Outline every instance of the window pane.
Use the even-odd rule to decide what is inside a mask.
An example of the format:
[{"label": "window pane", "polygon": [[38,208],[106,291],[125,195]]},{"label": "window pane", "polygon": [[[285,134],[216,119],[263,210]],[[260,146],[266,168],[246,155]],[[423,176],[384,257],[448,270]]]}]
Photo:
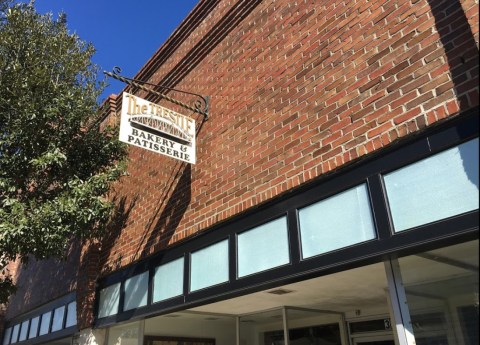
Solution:
[{"label": "window pane", "polygon": [[124,310],[129,310],[144,306],[147,304],[148,282],[148,271],[133,277],[126,280],[125,285],[125,297]]},{"label": "window pane", "polygon": [[376,235],[367,189],[365,184],[363,184],[328,198],[304,208],[299,211],[300,226],[302,253],[302,257],[306,258],[310,257],[369,240],[374,239]]},{"label": "window pane", "polygon": [[39,322],[40,318],[39,316],[36,317],[31,320],[31,322],[30,329],[28,338],[30,339],[36,337],[38,333]]},{"label": "window pane", "polygon": [[191,271],[190,290],[193,291],[228,281],[228,277],[229,273],[228,268],[228,240],[226,240],[207,247],[191,254]]},{"label": "window pane", "polygon": [[399,263],[401,273],[402,283],[405,288],[407,303],[416,343],[418,345],[440,344],[451,345],[463,344],[468,345],[479,345],[479,316],[478,312],[479,296],[479,241],[473,241],[400,258]]},{"label": "window pane", "polygon": [[[140,322],[132,322],[134,323],[124,324],[113,326],[108,330],[108,340],[103,344],[112,345],[134,345],[139,344],[139,337],[141,333],[140,326]],[[172,344],[171,342],[155,341],[150,341],[148,342],[144,342],[148,345],[153,344],[160,344],[164,345],[166,342],[168,345]],[[176,341],[175,344],[179,344]]]},{"label": "window pane", "polygon": [[117,314],[118,312],[119,301],[120,291],[120,283],[118,283],[103,289],[100,291],[99,308],[99,313],[98,317],[100,318],[108,316]]},{"label": "window pane", "polygon": [[20,331],[19,340],[19,341],[23,341],[27,339],[27,334],[28,330],[29,320],[25,320],[27,321],[22,322]]},{"label": "window pane", "polygon": [[289,244],[286,217],[283,217],[242,233],[238,235],[238,276],[241,277],[286,264],[290,263],[289,252]]},{"label": "window pane", "polygon": [[10,342],[10,337],[12,332],[12,328],[7,328],[4,333],[3,344],[4,345],[8,345]]},{"label": "window pane", "polygon": [[168,299],[173,297],[178,296],[183,294],[183,290],[184,262],[184,258],[181,258],[160,266],[156,268],[154,278],[153,302],[156,302]]},{"label": "window pane", "polygon": [[67,328],[73,326],[77,324],[76,305],[76,301],[69,303],[67,307],[67,314],[66,323],[65,327]]},{"label": "window pane", "polygon": [[19,332],[20,328],[20,324],[18,324],[13,327],[11,342],[12,343],[16,343],[18,340]]},{"label": "window pane", "polygon": [[49,333],[50,323],[52,312],[47,312],[42,315],[41,322],[40,330],[39,335],[44,335],[48,333]]},{"label": "window pane", "polygon": [[63,323],[65,311],[65,305],[54,310],[54,314],[53,318],[52,329],[51,331],[54,332],[62,329],[63,327]]},{"label": "window pane", "polygon": [[476,209],[479,207],[479,160],[478,138],[395,171],[384,176],[385,184],[395,229],[397,232]]}]

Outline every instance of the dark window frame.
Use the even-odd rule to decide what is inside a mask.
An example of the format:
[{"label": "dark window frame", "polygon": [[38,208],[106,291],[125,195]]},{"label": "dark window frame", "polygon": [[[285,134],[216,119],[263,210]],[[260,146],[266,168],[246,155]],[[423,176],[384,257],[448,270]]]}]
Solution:
[{"label": "dark window frame", "polygon": [[[184,295],[170,300],[151,303],[152,295],[151,287],[147,306],[128,312],[121,312],[124,305],[120,305],[118,314],[104,318],[94,320],[96,327],[103,327],[119,322],[174,312],[279,286],[329,274],[382,261],[389,258],[462,242],[478,238],[478,225],[479,211],[475,210],[396,233],[393,228],[383,178],[384,174],[418,161],[477,137],[479,125],[479,109],[476,108],[401,140],[367,157],[309,183],[242,214],[227,222],[214,226],[194,238],[180,242],[138,263],[113,273],[99,281],[97,295],[101,289],[117,282],[123,283],[129,277],[149,269],[151,281],[155,267],[179,257],[185,256],[184,285]],[[302,260],[301,255],[298,209],[332,196],[362,183],[366,183],[378,238]],[[237,234],[268,222],[287,214],[288,234],[290,241],[290,264],[277,267],[241,278],[237,277]],[[229,240],[229,281],[221,284],[190,292],[190,254],[196,251],[228,238]]]},{"label": "dark window frame", "polygon": [[[65,327],[65,319],[67,312],[67,305],[76,300],[76,292],[72,292],[68,294],[27,313],[20,315],[7,321],[4,326],[4,329],[11,327],[13,332],[13,326],[17,324],[21,325],[25,321],[29,321],[27,332],[27,339],[23,341],[17,341],[14,345],[31,345],[44,343],[72,336],[78,331],[78,324],[69,327]],[[53,321],[54,310],[63,306],[65,307],[64,315],[62,323],[62,329],[52,332],[51,329]],[[51,317],[50,317],[48,333],[40,336],[41,323],[43,314],[47,313],[51,311]],[[29,338],[32,321],[35,317],[39,317],[38,325],[35,337]],[[11,344],[11,335],[8,343]],[[19,339],[21,328],[21,326],[19,329]]]}]

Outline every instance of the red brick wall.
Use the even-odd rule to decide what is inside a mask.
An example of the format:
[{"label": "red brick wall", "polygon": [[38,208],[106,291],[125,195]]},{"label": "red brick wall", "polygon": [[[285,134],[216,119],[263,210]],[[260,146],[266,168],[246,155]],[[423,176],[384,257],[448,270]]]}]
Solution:
[{"label": "red brick wall", "polygon": [[[115,187],[111,194],[117,205],[117,211],[103,243],[84,247],[79,254],[77,281],[59,290],[77,289],[79,326],[85,328],[91,325],[96,278],[129,264],[278,196],[306,182],[320,177],[412,134],[478,105],[478,5],[472,0],[386,0],[382,1],[298,0],[201,0],[200,4],[138,74],[137,78],[211,96],[210,119],[202,124],[202,117],[162,101],[163,105],[195,118],[198,124],[197,145],[197,165],[188,165],[142,149],[131,147],[128,174]],[[113,115],[121,109],[121,97],[111,97],[108,103]],[[192,97],[170,92],[171,96],[190,103]],[[42,295],[37,301],[53,299]],[[135,92],[138,96],[147,97],[144,92]]]},{"label": "red brick wall", "polygon": [[19,260],[11,264],[12,268],[11,273],[18,290],[10,299],[5,312],[6,319],[11,319],[36,308],[48,302],[56,299],[76,290],[79,277],[83,273],[80,267],[80,254],[82,249],[80,243],[72,243],[68,249],[64,260],[49,259],[41,261],[37,261],[32,258],[29,261],[28,265],[22,265]]},{"label": "red brick wall", "polygon": [[[478,5],[472,0],[386,0],[382,1],[298,0],[203,0],[182,25],[137,74],[137,78],[211,96],[210,119],[202,124],[202,117],[162,101],[163,105],[195,118],[198,124],[197,145],[197,165],[188,165],[142,149],[131,147],[128,172],[110,193],[118,207],[104,243],[85,246],[78,254],[73,268],[66,271],[77,280],[50,279],[52,290],[43,280],[41,289],[23,301],[10,303],[9,317],[75,289],[77,290],[79,326],[84,329],[92,324],[95,283],[97,278],[230,218],[284,193],[306,182],[320,177],[412,134],[478,105]],[[121,97],[110,97],[107,103],[113,115],[107,122],[115,125],[115,113],[121,109]],[[171,96],[190,103],[192,97],[170,92]],[[144,92],[135,92],[138,96],[147,97]]]},{"label": "red brick wall", "polygon": [[[473,1],[331,1],[275,0],[253,1],[241,8],[236,1],[222,0],[186,38],[175,36],[154,56],[136,77],[211,96],[210,119],[202,125],[197,137],[197,164],[190,166],[139,148],[131,148],[129,174],[116,186],[115,195],[120,202],[117,225],[104,245],[103,260],[105,271],[128,264],[270,199],[444,119],[478,104],[478,5]],[[200,122],[203,117],[186,112]],[[192,98],[174,94],[186,102]],[[169,107],[185,113],[174,105],[165,103]],[[202,1],[203,6],[216,1]]]}]

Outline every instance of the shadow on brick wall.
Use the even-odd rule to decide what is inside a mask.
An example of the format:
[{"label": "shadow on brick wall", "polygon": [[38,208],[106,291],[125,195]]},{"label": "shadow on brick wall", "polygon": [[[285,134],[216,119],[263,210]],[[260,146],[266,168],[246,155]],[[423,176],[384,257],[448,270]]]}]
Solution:
[{"label": "shadow on brick wall", "polygon": [[97,281],[103,267],[105,273],[115,270],[121,264],[117,261],[110,265],[105,265],[105,261],[110,255],[114,256],[113,250],[122,231],[126,225],[130,215],[136,204],[138,197],[133,197],[130,201],[124,196],[112,200],[116,206],[113,217],[106,229],[106,236],[101,242],[97,241],[93,241],[83,244],[83,250],[81,254],[77,284],[77,301],[82,307],[77,309],[78,324],[81,329],[91,327],[94,320],[95,294]]},{"label": "shadow on brick wall", "polygon": [[179,168],[175,167],[174,170],[178,169],[176,173],[168,183],[168,187],[159,198],[159,201],[149,221],[146,226],[144,233],[140,241],[133,259],[136,260],[142,258],[151,254],[155,251],[165,248],[175,234],[176,230],[188,207],[191,201],[191,168],[190,164],[180,163]]},{"label": "shadow on brick wall", "polygon": [[[126,226],[131,213],[135,206],[138,200],[138,195],[136,195],[128,202],[127,197],[123,196],[120,198],[115,197],[112,201],[116,205],[113,218],[108,225],[106,231],[106,235],[102,241],[101,248],[102,253],[100,258],[99,267],[102,267],[104,271],[103,273],[107,273],[112,271],[118,269],[121,262],[122,257],[117,255],[114,251],[117,245],[117,240]],[[105,260],[116,256],[116,260],[114,263],[107,266]]]},{"label": "shadow on brick wall", "polygon": [[[49,259],[38,261],[30,257],[28,264],[19,266],[16,275],[17,292],[11,296],[6,313],[7,320],[35,308],[47,302],[63,296],[67,293],[75,290],[77,286],[77,274],[79,271],[79,265],[81,253],[81,244],[77,241],[73,241],[67,250],[64,260],[54,259]],[[48,283],[44,280],[48,276]]]},{"label": "shadow on brick wall", "polygon": [[[435,25],[440,37],[448,62],[451,76],[454,86],[454,91],[459,101],[460,112],[469,109],[473,106],[478,105],[478,62],[479,50],[466,15],[459,0],[450,1],[428,0],[433,15],[435,19]],[[437,96],[442,90],[437,89]]]}]

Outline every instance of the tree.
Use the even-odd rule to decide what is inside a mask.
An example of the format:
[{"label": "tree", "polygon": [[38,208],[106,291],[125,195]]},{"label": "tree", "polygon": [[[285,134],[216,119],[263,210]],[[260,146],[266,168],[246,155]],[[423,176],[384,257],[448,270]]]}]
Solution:
[{"label": "tree", "polygon": [[36,13],[33,3],[7,4],[8,0],[0,0],[0,303],[5,301],[14,288],[5,268],[8,262],[19,258],[26,262],[30,256],[39,259],[62,256],[73,238],[84,239],[101,238],[114,205],[105,198],[113,181],[117,180],[123,171],[121,162],[125,161],[126,149],[115,137],[112,129],[98,130],[100,119],[97,100],[104,86],[96,81],[98,69],[91,61],[95,48],[67,31],[65,14],[54,20],[51,14],[43,15]]}]

